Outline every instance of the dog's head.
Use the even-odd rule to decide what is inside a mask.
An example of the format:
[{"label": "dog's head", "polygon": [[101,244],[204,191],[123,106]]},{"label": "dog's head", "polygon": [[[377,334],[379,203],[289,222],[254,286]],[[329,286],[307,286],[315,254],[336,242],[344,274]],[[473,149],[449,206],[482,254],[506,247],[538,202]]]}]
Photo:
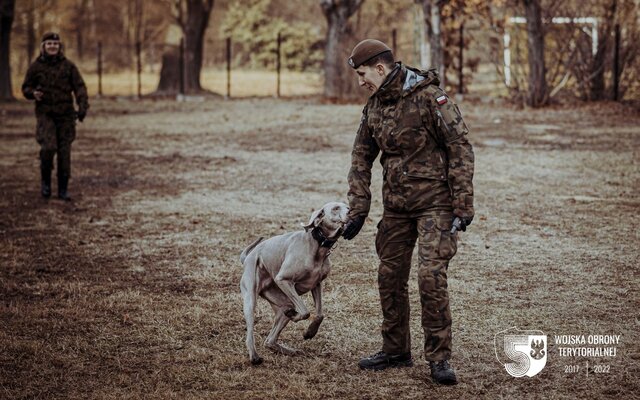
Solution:
[{"label": "dog's head", "polygon": [[330,238],[337,237],[341,231],[348,218],[349,207],[345,204],[340,202],[329,202],[320,209],[313,212],[307,225],[303,225],[306,231],[312,230],[316,227],[320,226],[324,232],[325,235]]}]

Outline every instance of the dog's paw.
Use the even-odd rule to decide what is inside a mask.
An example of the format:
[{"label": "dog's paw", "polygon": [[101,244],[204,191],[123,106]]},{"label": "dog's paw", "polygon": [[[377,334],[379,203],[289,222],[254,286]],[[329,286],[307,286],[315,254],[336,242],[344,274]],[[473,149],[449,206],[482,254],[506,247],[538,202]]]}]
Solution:
[{"label": "dog's paw", "polygon": [[312,321],[307,330],[303,336],[304,340],[312,339],[317,333],[320,325],[323,319],[322,315],[321,317],[317,317]]}]

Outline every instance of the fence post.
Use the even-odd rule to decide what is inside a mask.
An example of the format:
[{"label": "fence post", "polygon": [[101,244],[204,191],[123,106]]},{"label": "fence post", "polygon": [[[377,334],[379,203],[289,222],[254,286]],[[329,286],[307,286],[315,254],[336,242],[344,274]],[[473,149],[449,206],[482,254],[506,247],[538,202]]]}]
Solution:
[{"label": "fence post", "polygon": [[141,97],[141,74],[142,70],[141,57],[141,42],[137,40],[136,45],[137,69],[137,96],[139,100]]},{"label": "fence post", "polygon": [[463,67],[463,63],[464,39],[463,35],[464,29],[464,23],[461,23],[459,29],[459,48],[458,73],[459,81],[458,94],[462,95],[464,92],[464,84]]},{"label": "fence post", "polygon": [[280,95],[280,91],[281,73],[281,34],[282,33],[278,32],[277,39],[277,58],[276,62],[277,76],[277,91],[276,95],[279,99]]},{"label": "fence post", "polygon": [[618,102],[619,98],[619,83],[620,77],[619,64],[620,50],[619,52],[620,42],[620,25],[616,23],[615,28],[615,36],[613,68],[613,100]]},{"label": "fence post", "polygon": [[102,89],[102,42],[100,41],[98,42],[97,55],[97,61],[98,83],[98,95],[100,98],[103,94]]},{"label": "fence post", "polygon": [[226,52],[227,74],[227,85],[226,92],[227,98],[231,98],[231,38],[227,36],[226,41]]},{"label": "fence post", "polygon": [[184,38],[181,38],[180,42],[179,53],[179,94],[184,96],[185,92],[185,81],[184,77],[185,73],[184,56]]}]

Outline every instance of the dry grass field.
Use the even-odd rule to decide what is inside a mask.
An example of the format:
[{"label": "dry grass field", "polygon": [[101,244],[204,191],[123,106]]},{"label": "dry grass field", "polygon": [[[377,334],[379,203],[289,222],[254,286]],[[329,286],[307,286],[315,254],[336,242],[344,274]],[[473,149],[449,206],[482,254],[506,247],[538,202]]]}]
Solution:
[{"label": "dry grass field", "polygon": [[[325,321],[315,339],[302,340],[308,321],[288,325],[280,338],[305,353],[294,358],[271,353],[261,345],[271,326],[272,313],[265,300],[259,301],[256,324],[258,349],[266,362],[255,368],[248,363],[239,282],[242,270],[237,256],[253,239],[294,230],[325,202],[346,199],[350,149],[360,116],[360,106],[324,104],[314,100],[243,99],[197,102],[94,100],[87,120],[79,126],[72,159],[71,203],[41,199],[31,103],[0,104],[0,399],[181,399],[185,398],[230,399],[384,399],[639,398],[640,388],[640,325],[639,312],[640,114],[625,105],[607,104],[539,110],[516,110],[500,104],[461,104],[476,152],[476,219],[467,232],[460,235],[459,250],[449,269],[454,341],[453,362],[461,382],[453,388],[432,385],[423,356],[415,266],[410,281],[414,367],[375,373],[358,370],[357,359],[380,350],[377,266],[374,245],[375,226],[382,213],[379,164],[374,169],[374,201],[369,221],[355,241],[341,241],[332,255],[333,269],[324,286]],[[535,377],[511,378],[495,357],[494,334],[511,327],[542,330],[548,335],[548,365]],[[561,357],[553,335],[613,334],[622,336],[615,358]],[[586,362],[609,366],[608,372],[585,369]],[[578,373],[567,372],[566,365],[580,365]],[[311,295],[303,297],[311,307]]]}]

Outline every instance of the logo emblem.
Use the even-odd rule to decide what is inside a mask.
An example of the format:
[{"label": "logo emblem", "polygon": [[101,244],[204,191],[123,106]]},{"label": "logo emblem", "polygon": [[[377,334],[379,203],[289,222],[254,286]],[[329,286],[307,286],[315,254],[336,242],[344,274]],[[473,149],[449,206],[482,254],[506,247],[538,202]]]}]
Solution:
[{"label": "logo emblem", "polygon": [[349,58],[348,60],[348,64],[353,68],[355,68],[355,64],[352,58]]},{"label": "logo emblem", "polygon": [[546,365],[547,357],[547,337],[542,331],[534,330],[520,330],[514,327],[495,333],[494,342],[496,357],[510,375],[514,377],[520,377],[525,376],[532,377],[539,373]]}]

